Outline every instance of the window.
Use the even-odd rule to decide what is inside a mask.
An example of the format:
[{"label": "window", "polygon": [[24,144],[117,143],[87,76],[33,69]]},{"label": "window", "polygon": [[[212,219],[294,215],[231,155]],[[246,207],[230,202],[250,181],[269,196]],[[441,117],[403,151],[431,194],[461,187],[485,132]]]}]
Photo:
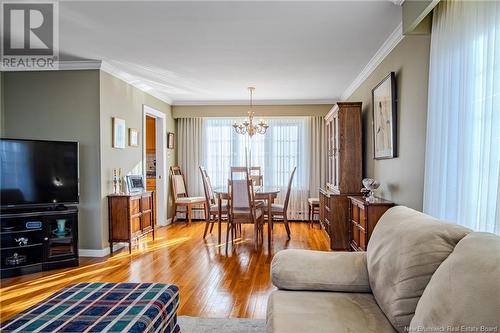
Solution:
[{"label": "window", "polygon": [[263,135],[257,134],[250,140],[248,136],[235,133],[232,124],[236,121],[241,122],[241,118],[207,118],[205,122],[204,158],[203,159],[214,187],[226,186],[231,166],[246,166],[246,149],[251,150],[251,166],[261,166],[265,185],[280,188],[280,194],[277,202],[283,202],[287,189],[289,178],[294,167],[298,168],[293,182],[289,208],[291,218],[302,219],[307,209],[307,199],[309,192],[309,164],[307,160],[306,143],[306,117],[299,118],[275,118],[267,119],[269,126],[267,133]]},{"label": "window", "polygon": [[500,2],[489,2],[446,1],[439,4],[434,11],[431,45],[429,85],[429,98],[424,196],[424,211],[434,216],[461,224],[475,230],[500,233],[500,60]]}]

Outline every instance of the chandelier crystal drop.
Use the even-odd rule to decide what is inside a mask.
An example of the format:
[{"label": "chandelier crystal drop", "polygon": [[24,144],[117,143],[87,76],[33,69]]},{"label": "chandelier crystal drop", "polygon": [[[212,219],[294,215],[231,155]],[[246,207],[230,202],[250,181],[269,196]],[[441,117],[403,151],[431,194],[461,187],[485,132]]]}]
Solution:
[{"label": "chandelier crystal drop", "polygon": [[255,133],[261,134],[265,134],[269,126],[265,121],[261,119],[258,123],[254,124],[254,116],[255,114],[252,108],[253,106],[253,93],[256,87],[248,87],[250,95],[250,107],[248,113],[248,119],[247,119],[240,123],[234,122],[233,127],[236,133],[243,135],[248,134],[251,138]]}]

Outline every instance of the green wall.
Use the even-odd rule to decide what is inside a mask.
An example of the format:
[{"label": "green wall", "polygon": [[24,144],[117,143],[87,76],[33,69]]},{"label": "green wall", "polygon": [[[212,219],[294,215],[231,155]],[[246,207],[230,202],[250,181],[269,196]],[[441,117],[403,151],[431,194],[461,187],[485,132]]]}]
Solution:
[{"label": "green wall", "polygon": [[[402,40],[348,99],[348,101],[363,101],[364,177],[373,177],[382,183],[377,195],[418,210],[422,210],[423,194],[427,107],[430,39],[430,35],[407,35]],[[396,72],[396,79],[398,103],[397,109],[398,115],[398,149],[399,157],[385,160],[374,160],[373,156],[372,97],[372,89],[392,71]]]},{"label": "green wall", "polygon": [[4,72],[4,122],[5,136],[12,138],[57,140],[78,141],[80,153],[80,193],[79,216],[79,247],[87,249],[100,249],[104,238],[101,232],[100,177],[99,151],[100,147],[99,136],[99,71],[93,70],[86,71],[55,71],[33,72]]},{"label": "green wall", "polygon": [[[112,192],[112,168],[122,168],[124,174],[143,174],[143,136],[144,132],[143,125],[143,104],[166,114],[167,132],[175,132],[175,122],[172,116],[171,106],[164,102],[101,70],[100,75],[100,131],[101,143],[100,147],[101,155],[101,212],[104,223],[102,232],[104,236],[103,248],[108,246],[107,239],[108,235],[107,222],[108,218],[107,211],[107,195]],[[134,128],[139,130],[139,146],[120,149],[112,148],[112,117],[117,117],[125,120],[127,129]],[[167,150],[167,172],[170,165],[175,164],[175,150]],[[167,181],[167,197],[170,198],[168,175],[164,175]],[[171,217],[171,203],[168,199],[167,212]]]},{"label": "green wall", "polygon": [[[142,173],[143,104],[149,106],[166,114],[167,131],[175,133],[175,122],[173,118],[170,105],[148,94],[105,72],[98,70],[80,70],[76,71],[11,72],[1,73],[0,82],[4,92],[3,98],[4,108],[2,115],[2,122],[5,137],[17,138],[78,141],[80,145],[80,179],[79,248],[87,250],[102,250],[108,247],[108,235],[107,194],[112,193],[111,170],[115,167],[123,168],[124,173]],[[127,128],[131,127],[139,130],[139,147],[128,147],[124,149],[111,148],[112,132],[111,120],[114,116],[125,119]],[[168,159],[169,166],[175,163],[175,151],[170,149]]]}]

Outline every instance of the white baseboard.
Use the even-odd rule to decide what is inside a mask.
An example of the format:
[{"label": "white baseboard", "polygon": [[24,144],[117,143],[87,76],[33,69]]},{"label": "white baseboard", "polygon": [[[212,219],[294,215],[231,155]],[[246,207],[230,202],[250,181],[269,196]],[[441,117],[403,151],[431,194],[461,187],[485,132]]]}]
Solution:
[{"label": "white baseboard", "polygon": [[[79,256],[84,257],[104,257],[110,254],[110,248],[108,245],[108,247],[101,249],[79,249]],[[116,243],[114,244],[113,245],[113,250],[114,252],[124,247],[128,246],[128,243]]]},{"label": "white baseboard", "polygon": [[[79,249],[79,256],[84,257],[102,257],[106,256],[110,254],[110,248],[108,245],[108,247],[101,249]],[[113,246],[113,250],[114,252],[124,247],[128,246],[128,243],[114,243]],[[157,227],[163,227],[171,224],[172,222],[172,218],[167,219],[167,220],[165,225],[162,225],[158,224]]]}]

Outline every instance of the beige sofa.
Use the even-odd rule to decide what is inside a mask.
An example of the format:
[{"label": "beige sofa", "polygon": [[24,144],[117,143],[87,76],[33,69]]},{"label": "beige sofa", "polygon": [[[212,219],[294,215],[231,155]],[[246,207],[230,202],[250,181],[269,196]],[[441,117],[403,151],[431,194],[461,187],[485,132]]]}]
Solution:
[{"label": "beige sofa", "polygon": [[324,252],[301,250],[286,250],[278,252],[273,259],[271,272],[273,284],[279,289],[272,292],[268,302],[267,315],[267,330],[274,333],[311,332],[377,332],[500,332],[500,237],[492,234],[475,232],[460,226],[443,222],[408,208],[400,206],[388,210],[381,218],[373,232],[366,252]]}]

